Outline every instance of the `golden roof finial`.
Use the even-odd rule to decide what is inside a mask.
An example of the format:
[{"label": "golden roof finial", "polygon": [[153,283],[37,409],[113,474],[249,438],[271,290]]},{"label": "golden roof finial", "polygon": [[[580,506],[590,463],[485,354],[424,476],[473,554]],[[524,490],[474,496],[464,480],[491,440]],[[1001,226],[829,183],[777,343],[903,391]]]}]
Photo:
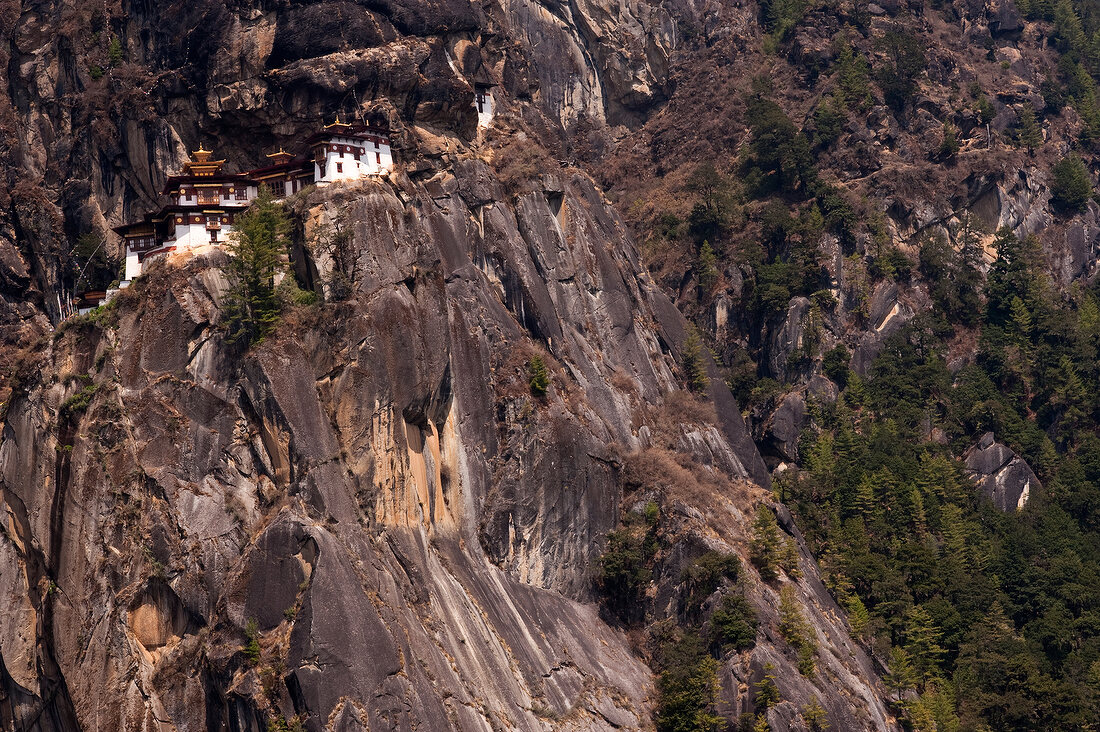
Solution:
[{"label": "golden roof finial", "polygon": [[339,116],[339,113],[337,113],[335,121],[331,124],[325,125],[325,129],[329,129],[335,127],[350,127],[349,123],[342,122]]},{"label": "golden roof finial", "polygon": [[200,148],[192,153],[192,154],[197,162],[204,162],[208,161],[212,153],[212,151],[204,149],[204,145],[200,143]]}]

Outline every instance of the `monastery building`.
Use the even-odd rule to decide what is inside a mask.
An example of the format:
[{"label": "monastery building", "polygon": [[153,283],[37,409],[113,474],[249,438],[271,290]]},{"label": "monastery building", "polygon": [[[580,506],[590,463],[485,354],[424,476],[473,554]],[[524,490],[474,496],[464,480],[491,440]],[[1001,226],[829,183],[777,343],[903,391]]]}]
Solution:
[{"label": "monastery building", "polygon": [[211,160],[212,152],[201,148],[193,153],[194,160],[185,163],[183,173],[169,177],[162,194],[169,202],[159,210],[145,215],[143,220],[114,228],[124,240],[126,254],[123,287],[140,274],[145,260],[172,252],[225,242],[232,231],[235,218],[251,204],[262,186],[270,190],[276,199],[283,199],[311,185],[326,186],[339,181],[349,181],[387,173],[394,165],[388,133],[371,127],[344,123],[338,119],[304,141],[306,151],[296,156],[281,149],[267,156],[272,164],[240,174],[227,174],[222,171],[225,160]]}]

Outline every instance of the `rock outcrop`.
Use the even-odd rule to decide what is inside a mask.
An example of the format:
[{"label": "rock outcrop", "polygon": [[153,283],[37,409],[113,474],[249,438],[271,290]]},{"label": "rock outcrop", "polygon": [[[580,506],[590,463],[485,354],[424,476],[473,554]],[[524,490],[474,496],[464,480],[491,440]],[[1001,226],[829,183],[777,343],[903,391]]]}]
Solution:
[{"label": "rock outcrop", "polygon": [[995,441],[994,434],[990,432],[983,435],[979,442],[965,455],[965,465],[971,477],[976,481],[979,488],[1001,511],[1017,511],[1025,506],[1033,491],[1040,490],[1042,486],[1036,475],[1023,459],[1007,446]]},{"label": "rock outcrop", "polygon": [[[15,560],[0,567],[0,587],[31,602],[5,618],[6,690],[15,719],[26,720],[44,707],[84,729],[166,723],[180,729],[254,728],[262,720],[299,715],[310,729],[431,729],[552,728],[564,717],[574,729],[644,728],[651,713],[651,678],[622,633],[603,623],[591,601],[592,569],[604,536],[620,519],[622,458],[646,447],[641,431],[677,385],[675,353],[686,333],[682,318],[642,274],[625,230],[582,174],[562,177],[559,202],[538,191],[509,199],[485,164],[469,159],[420,186],[402,178],[315,193],[301,203],[305,240],[338,213],[354,233],[355,277],[349,300],[292,313],[276,336],[242,357],[222,342],[216,327],[222,290],[219,254],[153,269],[96,322],[78,321],[61,330],[10,406],[0,449],[3,503],[8,524],[0,549]],[[835,719],[880,727],[886,717],[870,668],[816,584],[807,583],[805,601],[840,685],[799,682],[822,699]],[[673,448],[691,457],[706,485],[767,481],[765,470],[723,382],[711,380],[712,398],[721,411],[704,424],[665,414],[683,435]],[[729,551],[746,552],[752,491],[667,499],[692,515],[724,504],[729,521],[696,520],[695,535],[715,531]],[[552,366],[547,400],[530,396],[525,363],[536,353]],[[792,658],[766,637],[758,652],[797,677]],[[765,613],[772,592],[761,584],[753,600]],[[68,729],[62,722],[37,722],[39,730]],[[731,684],[730,709],[745,708]],[[306,270],[328,276],[320,259]]]}]

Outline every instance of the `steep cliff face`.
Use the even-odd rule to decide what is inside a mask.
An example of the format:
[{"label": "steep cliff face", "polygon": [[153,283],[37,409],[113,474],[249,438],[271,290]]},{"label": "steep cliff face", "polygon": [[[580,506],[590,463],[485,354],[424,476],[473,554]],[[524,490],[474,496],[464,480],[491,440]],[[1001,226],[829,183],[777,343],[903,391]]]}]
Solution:
[{"label": "steep cliff face", "polygon": [[[723,656],[719,712],[730,720],[755,709],[753,687],[773,666],[782,699],[766,712],[774,728],[799,728],[805,704],[818,697],[837,729],[891,727],[873,663],[853,641],[784,508],[775,506],[782,528],[800,548],[800,571],[763,583],[747,562],[755,505],[774,505],[767,470],[714,363],[703,405],[681,389],[686,320],[644,271],[627,229],[591,179],[566,161],[595,154],[639,124],[671,93],[669,63],[680,33],[669,9],[633,3],[388,2],[109,4],[60,1],[0,4],[7,83],[0,101],[0,277],[4,419],[0,458],[0,720],[6,729],[270,729],[298,718],[308,729],[652,729],[655,691],[644,642],[602,615],[593,589],[598,560],[622,515],[649,501],[660,505],[662,539],[646,601],[651,621],[681,615],[684,567],[708,549],[743,558],[742,589],[761,620],[755,651]],[[295,269],[302,285],[323,294],[334,262],[311,244],[332,224],[351,230],[350,296],[289,310],[275,335],[243,355],[223,342],[219,329],[224,253],[211,252],[150,271],[102,314],[59,324],[76,276],[72,244],[89,231],[113,248],[105,229],[144,212],[188,150],[205,141],[243,169],[275,145],[293,142],[339,110],[390,125],[400,150],[398,172],[386,180],[312,192],[290,203],[298,226]],[[778,634],[778,588],[790,585],[819,645],[817,675],[800,675],[794,650]],[[496,127],[477,134],[474,83],[498,82]],[[550,393],[536,398],[529,388],[528,364],[537,355],[550,367]]]},{"label": "steep cliff face", "polygon": [[[3,656],[12,725],[27,729],[134,727],[262,729],[264,720],[301,715],[312,729],[645,728],[650,715],[651,677],[622,634],[603,623],[590,600],[593,560],[620,513],[622,459],[646,448],[654,413],[676,383],[671,352],[683,334],[683,321],[641,273],[623,229],[583,175],[565,175],[548,190],[522,194],[510,205],[484,163],[468,159],[421,188],[403,179],[317,193],[301,203],[309,230],[339,210],[354,231],[355,293],[344,303],[290,313],[276,336],[242,357],[224,345],[215,329],[222,287],[218,253],[151,272],[95,323],[80,321],[59,331],[9,407],[0,456],[5,516],[3,586],[17,611],[5,617]],[[762,493],[749,482],[758,460],[737,417],[684,427],[676,451],[700,458],[701,495],[663,484],[680,533],[745,553],[748,509]],[[802,680],[777,639],[749,658],[730,657],[728,703],[739,711],[752,704],[739,689],[770,660],[778,667],[789,701],[820,695],[834,716],[854,727],[887,725],[869,664],[848,638],[806,555],[807,580],[799,586],[822,643],[829,682]],[[525,363],[538,352],[553,366],[548,399],[530,396]],[[760,583],[752,597],[767,614],[774,592]]]}]

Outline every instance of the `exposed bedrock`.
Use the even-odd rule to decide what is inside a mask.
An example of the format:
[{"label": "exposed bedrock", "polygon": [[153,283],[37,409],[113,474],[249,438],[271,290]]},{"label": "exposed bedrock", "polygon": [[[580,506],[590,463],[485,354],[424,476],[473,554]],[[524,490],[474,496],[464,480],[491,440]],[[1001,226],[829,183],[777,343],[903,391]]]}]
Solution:
[{"label": "exposed bedrock", "polygon": [[[4,531],[1,536],[0,591],[12,601],[2,623],[4,691],[21,719],[47,705],[86,728],[262,729],[271,719],[299,716],[310,729],[633,729],[651,725],[653,678],[621,632],[605,624],[592,601],[593,566],[622,509],[624,459],[654,445],[650,436],[681,420],[660,405],[678,388],[675,353],[686,334],[683,318],[642,272],[623,227],[584,175],[569,174],[543,191],[508,198],[484,163],[468,159],[422,187],[398,178],[312,193],[298,208],[306,237],[338,215],[354,230],[354,292],[343,302],[289,312],[277,334],[241,357],[224,344],[218,332],[222,253],[156,268],[128,290],[108,318],[64,328],[12,401],[0,446]],[[723,381],[712,377],[710,398],[718,410],[708,424],[683,424],[672,447],[698,466],[700,485],[719,486],[713,518],[699,513],[698,497],[670,499],[670,512],[695,517],[685,530],[746,552],[751,500],[768,475]],[[835,720],[878,726],[886,717],[868,659],[851,643],[806,554],[805,612],[819,631],[831,682],[791,681],[791,699],[819,695]],[[765,633],[754,660],[731,660],[733,677],[748,679],[769,658],[796,676],[792,652]],[[528,390],[527,362],[540,353],[551,371],[549,395],[538,400]],[[751,596],[769,624],[774,591],[755,584]],[[731,681],[725,710],[745,709],[741,691]],[[319,257],[312,269],[323,279],[331,264]],[[72,729],[43,720],[36,730]]]}]

